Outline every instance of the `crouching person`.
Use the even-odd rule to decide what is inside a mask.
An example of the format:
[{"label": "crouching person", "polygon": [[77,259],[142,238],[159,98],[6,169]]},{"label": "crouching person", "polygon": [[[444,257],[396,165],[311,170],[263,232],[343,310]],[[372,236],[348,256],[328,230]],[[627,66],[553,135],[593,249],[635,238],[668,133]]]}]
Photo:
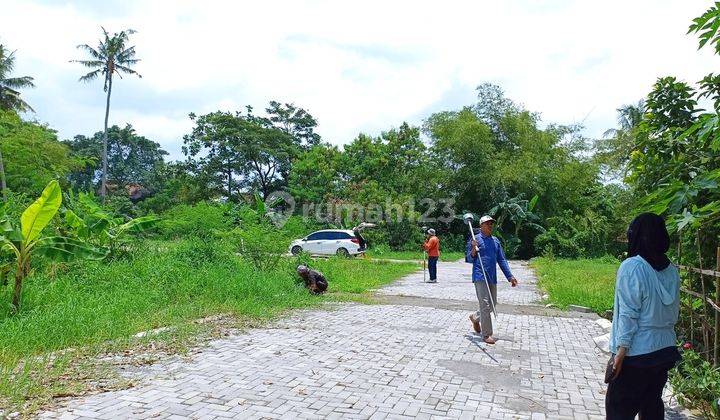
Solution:
[{"label": "crouching person", "polygon": [[313,270],[304,265],[299,265],[297,268],[297,272],[304,282],[305,287],[309,289],[313,294],[321,294],[325,292],[328,286],[327,280],[325,278],[323,274],[315,270]]}]

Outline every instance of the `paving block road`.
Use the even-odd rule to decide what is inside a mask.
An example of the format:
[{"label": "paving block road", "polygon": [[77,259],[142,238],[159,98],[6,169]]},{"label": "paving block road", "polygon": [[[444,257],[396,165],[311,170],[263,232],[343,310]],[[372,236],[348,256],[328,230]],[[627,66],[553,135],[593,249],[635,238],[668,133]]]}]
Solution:
[{"label": "paving block road", "polygon": [[[592,339],[605,332],[592,314],[565,313],[540,306],[535,276],[525,262],[511,262],[511,267],[521,284],[517,289],[504,282],[499,285],[499,316],[495,323],[497,345],[487,345],[473,332],[467,316],[477,305],[469,275],[469,265],[462,262],[440,262],[437,284],[423,283],[421,270],[377,291],[379,305],[345,304],[326,310],[299,311],[265,328],[251,330],[213,341],[189,360],[177,357],[160,362],[141,377],[137,387],[74,399],[58,410],[39,414],[41,418],[82,419],[150,418],[184,419],[268,418],[428,419],[432,418],[493,419],[604,419],[603,366],[607,356],[596,347]],[[679,414],[668,412],[670,418],[685,418]]]}]

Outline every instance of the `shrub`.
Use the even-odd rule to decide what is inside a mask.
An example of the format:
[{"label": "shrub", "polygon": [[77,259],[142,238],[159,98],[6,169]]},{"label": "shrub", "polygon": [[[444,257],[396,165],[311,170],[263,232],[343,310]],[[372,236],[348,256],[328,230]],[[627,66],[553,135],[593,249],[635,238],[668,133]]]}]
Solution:
[{"label": "shrub", "polygon": [[234,226],[253,225],[258,224],[261,220],[261,215],[259,215],[256,209],[246,204],[230,204],[227,214]]},{"label": "shrub", "polygon": [[141,216],[141,211],[132,202],[125,193],[124,189],[119,193],[108,195],[103,207],[113,213],[128,218],[133,218]]},{"label": "shrub", "polygon": [[720,410],[718,406],[718,398],[720,394],[720,369],[714,367],[698,353],[692,350],[683,350],[682,359],[676,368],[670,371],[670,379],[674,392],[684,407],[698,409],[708,418],[716,419],[720,418]]},{"label": "shrub", "polygon": [[174,207],[163,215],[164,219],[159,226],[161,234],[169,239],[184,237],[215,238],[218,231],[226,231],[230,229],[232,225],[231,220],[226,214],[227,207],[220,205],[216,205],[204,202],[193,205],[179,205]]},{"label": "shrub", "polygon": [[534,241],[536,249],[543,255],[547,254],[563,258],[577,258],[585,254],[585,249],[579,245],[576,230],[570,235],[560,234],[556,228],[552,227],[545,232],[537,236]]},{"label": "shrub", "polygon": [[265,271],[272,270],[276,268],[291,239],[287,237],[284,233],[266,225],[252,225],[237,231],[240,239],[240,254],[260,271]]},{"label": "shrub", "polygon": [[441,241],[441,250],[445,251],[460,252],[464,253],[466,250],[466,235],[460,234],[456,234],[448,233],[440,237]]},{"label": "shrub", "polygon": [[191,267],[195,267],[211,263],[216,263],[227,260],[232,256],[231,248],[227,242],[220,240],[198,237],[193,237],[182,240],[174,247],[171,252],[172,257],[177,261],[184,263]]},{"label": "shrub", "polygon": [[280,229],[287,236],[290,241],[296,239],[302,238],[314,231],[324,228],[319,224],[310,219],[306,219],[301,216],[291,216]]}]

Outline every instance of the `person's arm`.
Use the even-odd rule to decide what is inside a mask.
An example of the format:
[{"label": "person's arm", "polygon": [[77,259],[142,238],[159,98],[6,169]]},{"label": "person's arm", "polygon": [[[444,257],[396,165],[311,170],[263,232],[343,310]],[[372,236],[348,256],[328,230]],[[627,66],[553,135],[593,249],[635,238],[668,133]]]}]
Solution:
[{"label": "person's arm", "polygon": [[622,266],[617,275],[615,292],[618,303],[618,318],[616,321],[618,326],[615,341],[618,347],[614,362],[613,369],[615,378],[619,375],[625,355],[631,346],[634,335],[638,328],[638,319],[640,315],[642,306],[642,298],[641,281],[640,277],[642,273],[639,268],[632,266],[630,270],[624,269]]},{"label": "person's arm", "polygon": [[466,256],[465,261],[468,263],[474,263],[477,257],[477,247],[474,238],[470,239],[472,240],[468,240],[466,247]]},{"label": "person's arm", "polygon": [[642,304],[642,293],[640,285],[640,280],[641,270],[636,267],[632,267],[631,270],[619,270],[616,282],[616,288],[615,292],[618,299],[618,325],[616,341],[617,345],[629,349],[634,335],[638,328],[638,319],[640,315]]},{"label": "person's arm", "polygon": [[497,251],[497,261],[502,271],[506,278],[512,285],[514,288],[517,284],[517,279],[513,275],[510,269],[509,264],[505,256],[504,251],[501,244],[496,239]]}]

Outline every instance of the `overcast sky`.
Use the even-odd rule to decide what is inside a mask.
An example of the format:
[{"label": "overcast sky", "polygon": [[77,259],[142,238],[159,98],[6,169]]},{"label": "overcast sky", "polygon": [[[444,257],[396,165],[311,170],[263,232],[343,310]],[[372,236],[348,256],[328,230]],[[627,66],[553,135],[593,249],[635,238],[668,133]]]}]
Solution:
[{"label": "overcast sky", "polygon": [[432,113],[473,104],[476,85],[487,81],[501,85],[509,97],[542,115],[544,122],[585,124],[587,137],[597,136],[615,124],[615,108],[644,97],[657,77],[670,74],[692,83],[717,68],[719,61],[709,50],[698,52],[696,38],[685,34],[692,18],[701,14],[712,2],[695,0],[513,1],[309,1],[258,1],[0,0],[0,42],[16,52],[16,75],[33,75],[37,87],[22,94],[38,113],[33,117],[58,130],[61,139],[102,130],[105,103],[101,80],[86,85],[76,82],[85,69],[68,61],[85,57],[75,46],[81,43],[98,44],[101,24],[112,32],[131,27],[139,32],[131,37],[141,61],[136,68],[144,78],[125,78],[114,83],[110,124],[131,123],[140,134],[159,142],[178,159],[183,136],[192,126],[186,114],[241,109],[247,104],[262,110],[270,100],[290,102],[305,108],[320,121],[318,130],[325,140],[335,144],[349,143],[360,132],[375,134],[406,122],[419,124]]}]

